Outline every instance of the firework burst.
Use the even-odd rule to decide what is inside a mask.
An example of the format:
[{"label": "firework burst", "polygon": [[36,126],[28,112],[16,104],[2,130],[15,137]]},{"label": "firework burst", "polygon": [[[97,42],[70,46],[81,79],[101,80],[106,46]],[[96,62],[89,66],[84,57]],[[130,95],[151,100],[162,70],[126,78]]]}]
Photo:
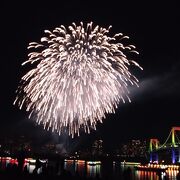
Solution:
[{"label": "firework burst", "polygon": [[93,26],[92,22],[85,25],[81,22],[79,26],[74,23],[67,28],[62,25],[51,32],[45,29],[46,37],[41,38],[41,43],[33,42],[29,43],[28,49],[35,49],[27,56],[30,58],[21,65],[28,63],[37,65],[35,67],[22,77],[21,83],[17,91],[17,96],[15,101],[21,109],[24,104],[27,112],[29,110],[29,118],[34,115],[38,124],[43,124],[45,129],[51,129],[52,131],[56,131],[60,134],[64,129],[68,129],[69,135],[79,134],[79,129],[82,128],[89,133],[91,129],[96,129],[97,122],[102,122],[102,119],[105,118],[105,114],[114,112],[120,101],[125,102],[126,99],[130,101],[128,94],[128,84],[137,85],[138,80],[128,69],[129,66],[134,65],[142,69],[136,62],[127,58],[126,54],[127,52],[138,53],[135,49],[135,45],[122,45],[122,39],[129,38],[120,33],[116,34],[112,37],[107,36],[111,27],[110,25],[108,29],[97,26]]}]

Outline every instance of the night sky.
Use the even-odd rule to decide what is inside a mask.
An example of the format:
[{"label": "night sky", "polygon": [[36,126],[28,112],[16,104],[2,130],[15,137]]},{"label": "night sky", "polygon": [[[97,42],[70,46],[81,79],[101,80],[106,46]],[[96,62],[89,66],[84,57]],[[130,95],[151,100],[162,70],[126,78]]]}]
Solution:
[{"label": "night sky", "polygon": [[93,21],[94,23],[104,27],[112,25],[111,34],[122,32],[130,37],[128,42],[135,45],[140,54],[134,59],[145,69],[142,71],[134,67],[133,72],[140,81],[140,88],[130,87],[132,103],[120,104],[115,114],[108,115],[103,124],[98,125],[97,130],[88,135],[82,133],[82,136],[70,140],[70,146],[80,146],[92,141],[97,138],[102,138],[108,148],[118,146],[121,142],[125,142],[131,139],[146,139],[154,137],[158,138],[163,142],[167,137],[172,126],[180,126],[180,58],[178,51],[180,48],[178,41],[179,37],[178,27],[179,11],[177,4],[173,3],[166,3],[163,1],[146,1],[142,2],[114,0],[102,1],[70,1],[66,0],[62,1],[7,1],[3,0],[0,7],[1,27],[1,54],[0,58],[1,68],[0,75],[1,79],[0,98],[0,133],[1,137],[14,137],[25,134],[27,136],[35,139],[40,142],[54,139],[60,143],[69,138],[64,136],[59,137],[55,134],[44,131],[41,127],[37,126],[30,120],[25,112],[12,105],[15,98],[15,91],[22,75],[27,72],[29,66],[21,67],[21,63],[27,59],[28,50],[27,49],[28,43],[34,41],[39,42],[41,37],[45,35],[44,29],[52,30],[56,27],[62,24],[67,26],[74,22],[79,23],[80,21],[87,22]]}]

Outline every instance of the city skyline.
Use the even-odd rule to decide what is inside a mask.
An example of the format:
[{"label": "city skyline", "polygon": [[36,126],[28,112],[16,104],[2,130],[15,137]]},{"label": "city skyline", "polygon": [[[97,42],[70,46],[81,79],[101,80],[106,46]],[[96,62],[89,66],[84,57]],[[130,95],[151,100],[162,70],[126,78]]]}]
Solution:
[{"label": "city skyline", "polygon": [[[69,138],[65,135],[59,137],[55,134],[46,131],[41,127],[36,126],[32,121],[28,120],[28,116],[24,110],[20,111],[17,106],[13,106],[13,102],[15,98],[15,91],[22,75],[26,73],[28,67],[22,69],[21,65],[27,58],[28,51],[27,49],[28,43],[32,41],[39,41],[44,34],[45,29],[53,29],[62,24],[69,25],[73,22],[79,23],[81,21],[89,22],[92,21],[104,27],[112,26],[112,34],[121,32],[125,35],[131,36],[129,42],[135,45],[140,54],[134,58],[144,69],[143,71],[133,70],[140,81],[139,88],[130,88],[132,103],[121,104],[114,114],[107,115],[102,124],[97,125],[97,131],[93,131],[90,135],[82,133],[82,136],[71,140],[72,144],[76,143],[80,146],[85,143],[98,137],[105,139],[109,144],[110,147],[120,142],[135,138],[151,138],[155,137],[161,140],[165,140],[172,126],[179,126],[180,88],[179,80],[180,80],[179,72],[180,64],[178,57],[178,41],[177,22],[178,16],[175,4],[169,4],[152,1],[151,3],[141,3],[116,1],[100,3],[90,2],[88,6],[80,1],[74,2],[68,1],[55,4],[27,2],[7,2],[3,1],[1,8],[2,25],[1,60],[1,76],[2,84],[0,92],[1,125],[0,130],[1,136],[5,137],[9,135],[15,136],[19,134],[26,134],[33,137],[39,141],[54,138],[62,142]],[[50,4],[53,8],[49,8]]]}]

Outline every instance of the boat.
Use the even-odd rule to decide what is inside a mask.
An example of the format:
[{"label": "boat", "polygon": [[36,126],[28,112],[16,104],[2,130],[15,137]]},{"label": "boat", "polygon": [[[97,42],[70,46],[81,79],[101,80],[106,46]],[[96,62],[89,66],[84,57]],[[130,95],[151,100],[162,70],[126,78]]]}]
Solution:
[{"label": "boat", "polygon": [[101,161],[87,161],[87,165],[93,166],[98,165],[102,164],[101,163]]},{"label": "boat", "polygon": [[152,164],[147,164],[149,165],[139,165],[134,167],[136,171],[137,170],[148,171],[161,172],[165,172],[168,168],[168,167],[164,165],[154,164],[156,165]]}]

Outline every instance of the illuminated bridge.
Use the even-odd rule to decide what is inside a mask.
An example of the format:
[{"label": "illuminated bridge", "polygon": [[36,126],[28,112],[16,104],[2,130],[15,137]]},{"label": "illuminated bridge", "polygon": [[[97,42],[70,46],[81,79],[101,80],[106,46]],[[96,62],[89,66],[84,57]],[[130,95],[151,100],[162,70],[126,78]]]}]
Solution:
[{"label": "illuminated bridge", "polygon": [[149,151],[150,155],[150,160],[151,164],[153,162],[160,163],[166,161],[169,163],[171,162],[173,164],[180,163],[180,138],[178,138],[178,131],[180,134],[180,127],[172,127],[172,128],[166,140],[163,144],[160,144],[159,140],[157,139],[150,139]]}]

